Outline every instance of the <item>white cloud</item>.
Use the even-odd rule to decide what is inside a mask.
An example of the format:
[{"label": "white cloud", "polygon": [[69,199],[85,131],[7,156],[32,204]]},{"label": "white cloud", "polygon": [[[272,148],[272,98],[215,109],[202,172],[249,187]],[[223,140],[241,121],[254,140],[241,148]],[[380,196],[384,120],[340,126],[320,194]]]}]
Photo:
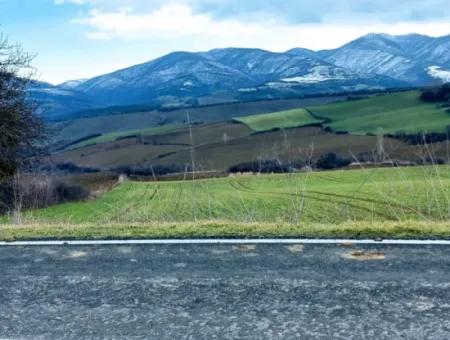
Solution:
[{"label": "white cloud", "polygon": [[243,24],[238,22],[226,20],[218,21],[213,21],[208,15],[202,14],[194,14],[189,6],[178,4],[174,4],[164,6],[152,12],[145,14],[135,14],[131,8],[121,9],[115,12],[104,12],[97,10],[91,10],[88,18],[83,18],[75,19],[73,22],[89,26],[92,30],[86,34],[87,36],[94,39],[109,39],[117,37],[126,38],[144,38],[155,37],[174,38],[201,35],[227,38],[227,36],[247,35],[257,34],[261,27],[251,24]]},{"label": "white cloud", "polygon": [[87,1],[85,0],[54,0],[54,2],[56,5],[60,5],[66,3],[72,3],[80,5],[87,3]]},{"label": "white cloud", "polygon": [[[105,9],[115,9],[122,6],[131,6],[142,9],[153,9],[158,7],[168,1],[164,0],[53,0],[56,5],[61,5],[70,3],[71,4],[84,5],[88,5],[97,7]],[[193,1],[191,0],[181,0],[184,1]]]},{"label": "white cloud", "polygon": [[436,36],[448,34],[450,30],[450,22],[402,22],[393,24],[370,22],[346,24],[335,23],[299,24],[290,24],[274,19],[262,22],[254,21],[243,22],[229,19],[215,20],[208,15],[194,13],[190,6],[183,4],[169,4],[147,13],[142,12],[136,13],[130,8],[106,12],[99,10],[92,10],[87,17],[78,18],[73,21],[89,28],[85,35],[91,39],[102,39],[107,40],[117,38],[129,40],[138,40],[183,39],[191,42],[193,48],[207,49],[217,47],[234,46],[257,47],[280,51],[295,47],[304,47],[314,49],[334,48],[364,34],[374,32],[383,32],[393,34],[405,34],[413,32]]}]

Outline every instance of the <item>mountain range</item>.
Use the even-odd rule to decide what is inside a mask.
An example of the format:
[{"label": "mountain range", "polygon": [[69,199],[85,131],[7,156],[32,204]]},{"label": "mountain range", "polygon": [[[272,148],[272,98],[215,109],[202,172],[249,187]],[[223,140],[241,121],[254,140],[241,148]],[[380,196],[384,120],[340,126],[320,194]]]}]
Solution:
[{"label": "mountain range", "polygon": [[30,87],[30,95],[40,104],[41,112],[48,119],[76,117],[76,112],[93,108],[133,105],[181,105],[203,100],[209,103],[222,100],[245,100],[349,91],[423,86],[450,81],[450,35],[435,38],[417,34],[395,36],[384,34],[370,34],[359,38],[337,49],[316,51],[296,47],[281,54],[260,49],[236,48],[215,49],[207,52],[175,52],[148,62],[89,79],[73,80],[57,85],[34,81]]}]

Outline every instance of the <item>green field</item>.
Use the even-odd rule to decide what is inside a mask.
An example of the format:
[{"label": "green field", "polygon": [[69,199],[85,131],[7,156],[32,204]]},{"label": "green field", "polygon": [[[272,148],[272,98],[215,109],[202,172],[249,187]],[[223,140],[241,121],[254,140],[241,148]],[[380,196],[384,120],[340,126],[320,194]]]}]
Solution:
[{"label": "green field", "polygon": [[450,126],[450,114],[433,103],[425,103],[420,100],[420,92],[416,91],[409,91],[397,93],[375,96],[364,99],[331,104],[321,106],[309,107],[308,109],[316,115],[330,121],[325,125],[336,131],[346,131],[352,134],[363,134],[370,133],[375,134],[380,132],[385,133],[395,133],[401,131],[408,133],[425,132],[445,132],[447,126]]},{"label": "green field", "polygon": [[169,124],[171,125],[166,125],[147,128],[130,130],[109,133],[96,137],[84,140],[78,143],[71,145],[68,149],[74,149],[97,144],[111,142],[119,139],[124,138],[131,136],[140,136],[138,135],[147,136],[152,136],[172,132],[182,129],[185,126],[181,124]]},{"label": "green field", "polygon": [[295,110],[282,111],[236,118],[234,118],[235,121],[240,122],[246,125],[251,129],[258,132],[270,131],[276,129],[291,128],[300,127],[322,123],[322,121],[315,118],[308,112],[303,109],[293,109]]},{"label": "green field", "polygon": [[[48,231],[53,226],[75,237],[77,232],[101,231],[103,238],[106,229],[112,237],[132,236],[139,230],[155,237],[177,236],[177,230],[184,230],[181,236],[224,236],[241,235],[247,230],[252,231],[246,236],[340,236],[369,237],[374,236],[417,237],[450,236],[450,226],[448,222],[450,213],[450,166],[430,166],[424,167],[370,169],[277,175],[241,176],[207,180],[167,182],[126,182],[95,201],[63,204],[45,209],[26,212],[24,218],[26,231],[33,225]],[[0,228],[0,238],[8,238],[21,233],[7,224]]]},{"label": "green field", "polygon": [[[89,118],[82,121],[89,127],[89,132],[94,133],[98,128],[105,129],[113,128],[117,130],[78,143],[52,156],[56,163],[72,162],[77,165],[108,170],[119,166],[140,165],[190,165],[193,155],[197,169],[223,171],[235,165],[252,161],[279,159],[284,162],[304,163],[317,160],[321,156],[331,152],[343,157],[369,160],[380,145],[377,135],[400,132],[444,132],[450,124],[450,114],[436,105],[420,101],[418,90],[372,96],[368,98],[318,106],[310,106],[308,110],[302,109],[276,110],[283,107],[306,104],[300,100],[269,101],[248,103],[236,103],[218,106],[197,108],[190,113],[194,123],[191,129],[181,122],[154,127],[127,129],[141,120],[141,126],[152,126],[162,113],[156,112]],[[434,143],[431,148],[409,144],[402,140],[385,137],[382,142],[386,159],[422,164],[423,160],[432,157],[442,160],[448,160],[448,145],[444,142]],[[224,120],[234,112],[235,122],[226,121],[207,123],[196,122],[211,113],[217,120],[221,114]],[[188,113],[185,109],[163,113],[169,121],[176,116],[180,119]],[[69,139],[75,127],[70,123],[64,130]],[[311,126],[321,123],[332,130],[327,132],[320,126]],[[333,133],[341,131],[350,132],[346,134]],[[259,114],[265,110],[272,113]],[[144,138],[135,138],[140,134]]]},{"label": "green field", "polygon": [[[263,133],[253,133],[245,124],[227,123],[196,124],[192,128],[192,140],[188,129],[184,128],[171,132],[153,135],[144,136],[142,140],[135,138],[127,138],[112,142],[102,143],[69,150],[53,155],[52,160],[57,163],[71,162],[80,166],[97,168],[106,170],[120,166],[137,164],[168,165],[191,165],[193,155],[197,170],[208,170],[225,171],[234,165],[252,161],[280,159],[284,163],[292,162],[305,163],[314,162],[321,156],[329,152],[333,152],[343,157],[352,159],[362,154],[376,150],[377,144],[377,136],[361,136],[345,134],[333,134],[315,126],[270,131]],[[384,138],[384,149],[387,159],[416,161],[419,157],[430,157],[430,151],[435,158],[446,159],[448,149],[445,142],[434,144],[431,150],[421,146],[411,145],[401,141],[390,138]]]},{"label": "green field", "polygon": [[234,117],[239,117],[264,113],[289,110],[307,106],[314,106],[346,99],[343,97],[328,97],[269,100],[265,100],[250,102],[237,102],[164,111],[155,111],[115,114],[81,118],[65,121],[57,122],[49,124],[49,129],[52,133],[53,142],[60,144],[65,145],[90,135],[100,134],[104,135],[114,132],[121,132],[145,128],[156,127],[162,124],[185,124],[187,118],[187,114],[189,114],[191,122],[202,123],[222,122],[231,120]]}]

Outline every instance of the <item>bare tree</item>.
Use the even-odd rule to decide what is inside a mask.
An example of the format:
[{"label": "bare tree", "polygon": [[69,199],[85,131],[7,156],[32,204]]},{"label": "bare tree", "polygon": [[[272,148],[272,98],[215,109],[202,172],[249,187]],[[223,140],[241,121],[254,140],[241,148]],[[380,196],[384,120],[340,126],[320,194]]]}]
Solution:
[{"label": "bare tree", "polygon": [[35,106],[28,96],[27,88],[32,80],[33,70],[30,65],[33,56],[24,52],[20,45],[10,44],[5,36],[0,34],[0,213],[13,212],[16,222],[20,223],[20,211],[23,205],[22,178],[20,174],[22,169],[29,168],[42,155],[45,135],[41,119],[35,115]]},{"label": "bare tree", "polygon": [[43,125],[40,119],[34,114],[35,110],[35,106],[27,96],[27,88],[31,81],[32,71],[30,64],[32,56],[24,52],[20,45],[10,44],[4,35],[0,35],[0,181],[10,178],[23,166],[25,161],[30,161],[38,152],[42,144],[43,130]]},{"label": "bare tree", "polygon": [[376,152],[376,160],[377,162],[381,162],[385,161],[385,156],[384,137],[384,133],[382,129],[378,129],[377,133]]}]

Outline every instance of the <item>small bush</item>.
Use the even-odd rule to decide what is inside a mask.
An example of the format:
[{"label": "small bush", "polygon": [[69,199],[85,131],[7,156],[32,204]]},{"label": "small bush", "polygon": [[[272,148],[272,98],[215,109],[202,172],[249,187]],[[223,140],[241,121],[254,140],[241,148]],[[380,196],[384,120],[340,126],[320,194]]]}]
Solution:
[{"label": "small bush", "polygon": [[435,102],[436,100],[436,96],[434,91],[430,90],[423,90],[421,94],[420,100],[427,102]]},{"label": "small bush", "polygon": [[89,198],[89,191],[79,185],[68,183],[60,181],[53,184],[53,190],[54,200],[53,204],[66,202],[83,200]]},{"label": "small bush", "polygon": [[319,158],[316,163],[316,168],[321,169],[328,170],[342,167],[347,166],[351,163],[350,159],[346,159],[340,157],[334,153],[327,153]]},{"label": "small bush", "polygon": [[2,181],[4,182],[0,182],[0,214],[3,214],[13,209],[14,205],[14,192],[13,187],[11,182],[7,181]]}]

